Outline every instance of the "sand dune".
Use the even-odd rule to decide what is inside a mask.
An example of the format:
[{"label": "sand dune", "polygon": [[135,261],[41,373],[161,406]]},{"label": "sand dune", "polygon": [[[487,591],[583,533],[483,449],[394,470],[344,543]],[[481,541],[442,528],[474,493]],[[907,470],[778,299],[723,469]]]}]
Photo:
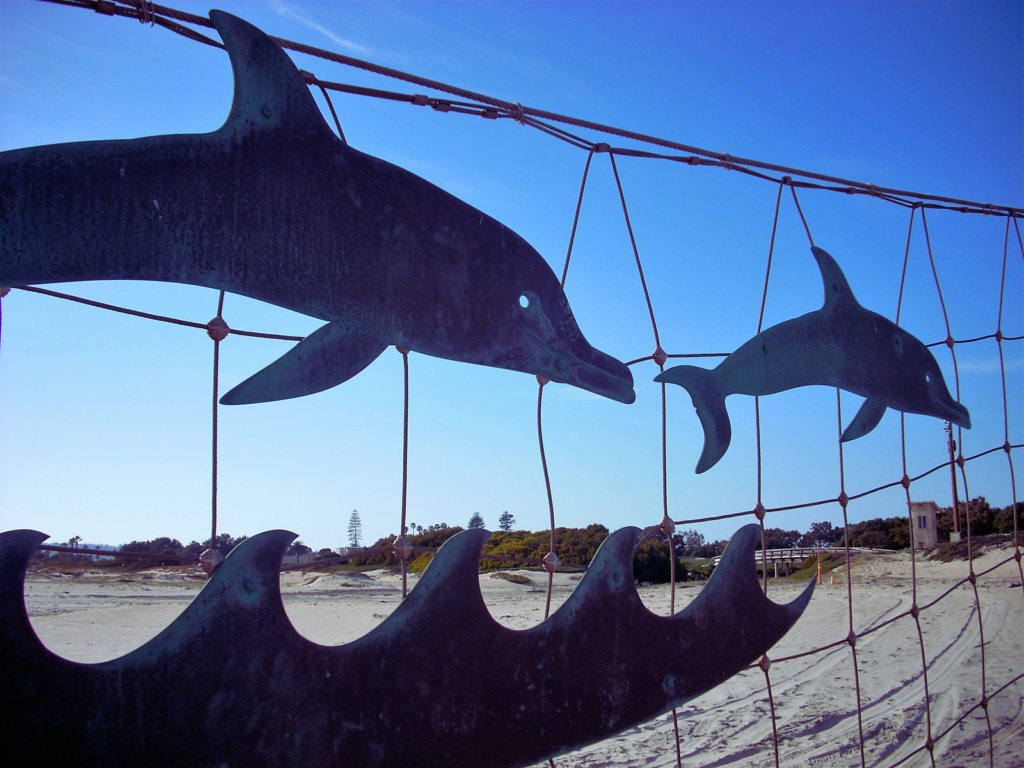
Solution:
[{"label": "sand dune", "polygon": [[[982,661],[979,616],[984,633],[985,689],[991,699],[987,713],[978,707],[933,747],[937,766],[989,766],[989,720],[995,767],[1024,767],[1024,679],[1006,685],[1024,671],[1024,597],[1018,565],[1012,561],[978,579],[977,592],[966,582],[929,606],[967,575],[967,563],[916,562],[916,583],[931,710],[925,709],[925,679],[917,623],[907,614],[914,600],[909,556],[905,553],[885,553],[861,559],[854,564],[851,590],[860,698],[859,720],[852,648],[847,643],[798,659],[775,661],[770,670],[782,766],[860,766],[860,731],[864,735],[865,765],[890,766],[924,746],[929,726],[936,737],[982,699]],[[58,654],[77,661],[92,662],[115,658],[135,648],[167,626],[189,603],[204,583],[201,572],[185,569],[154,569],[129,576],[84,568],[71,573],[29,573],[25,593],[32,623],[43,642]],[[741,674],[678,709],[679,748],[684,766],[774,766],[772,724],[764,674],[756,668]],[[312,641],[331,645],[349,642],[377,626],[401,602],[401,578],[379,570],[368,574],[287,573],[282,576],[283,603],[295,628]],[[671,713],[587,749],[555,759],[558,766],[673,766],[677,762]],[[845,569],[838,570],[836,586],[820,586],[802,620],[768,655],[777,660],[844,640],[851,626]],[[532,573],[530,583],[521,585],[481,575],[481,592],[495,619],[512,628],[527,628],[543,620],[547,575]],[[655,613],[669,613],[668,585],[639,589],[645,604]],[[780,603],[796,598],[801,585],[782,580],[770,584],[769,596]],[[552,608],[564,601],[578,581],[567,574],[556,575]],[[978,573],[1013,553],[1004,547],[974,561]],[[678,586],[676,606],[680,610],[699,592],[700,584]],[[902,765],[931,766],[927,751],[921,750]]]}]

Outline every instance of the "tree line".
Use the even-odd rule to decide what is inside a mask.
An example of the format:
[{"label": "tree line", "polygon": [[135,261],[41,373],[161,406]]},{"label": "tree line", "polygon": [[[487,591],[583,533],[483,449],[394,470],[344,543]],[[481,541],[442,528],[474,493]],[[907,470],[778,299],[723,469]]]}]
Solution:
[{"label": "tree line", "polygon": [[[174,538],[159,537],[150,540],[129,542],[112,551],[109,558],[38,550],[33,562],[55,564],[95,560],[95,566],[143,568],[155,565],[176,565],[178,561],[147,558],[143,560],[118,555],[122,553],[142,553],[197,557],[210,546],[208,542],[191,541],[187,546]],[[1001,508],[991,506],[983,495],[958,503],[959,529],[966,536],[970,516],[970,532],[973,537],[1013,533],[1015,516],[1018,530],[1024,533],[1024,501]],[[483,553],[541,561],[551,548],[551,531],[512,530],[515,517],[506,511],[498,517],[501,530],[494,532],[485,544]],[[849,525],[849,544],[853,547],[899,550],[910,546],[909,517],[904,515],[863,521]],[[768,549],[825,548],[842,545],[847,531],[827,521],[814,522],[806,532],[772,527],[765,527],[764,543]],[[594,523],[584,528],[559,527],[555,531],[555,549],[562,563],[589,565],[601,543],[610,533],[606,526]],[[697,574],[693,560],[708,559],[722,554],[728,540],[707,541],[699,531],[684,528],[672,535],[678,580],[685,580],[687,573]],[[671,565],[664,539],[654,539],[641,546],[634,556],[634,574],[638,581],[663,582],[669,579]],[[424,527],[412,523],[408,527],[408,537],[414,546],[438,548],[449,538],[465,528],[441,522]],[[352,558],[351,565],[358,567],[392,567],[400,564],[393,553],[389,551],[365,557]],[[939,541],[948,541],[953,530],[954,509],[946,506],[936,514]],[[215,548],[224,556],[248,537],[220,533]],[[408,565],[413,572],[422,572],[433,557],[432,552],[416,553]],[[305,554],[313,550],[298,539],[290,545],[285,554]],[[508,562],[484,559],[481,564],[482,570],[498,570],[510,567]],[[357,541],[361,526],[357,512],[353,511],[350,527],[351,538]],[[390,547],[397,535],[390,534],[376,541],[370,548]],[[484,520],[475,512],[468,523],[471,528],[484,527]],[[320,559],[335,556],[330,548],[322,548],[315,555]],[[82,541],[77,535],[66,543],[73,548]]]}]

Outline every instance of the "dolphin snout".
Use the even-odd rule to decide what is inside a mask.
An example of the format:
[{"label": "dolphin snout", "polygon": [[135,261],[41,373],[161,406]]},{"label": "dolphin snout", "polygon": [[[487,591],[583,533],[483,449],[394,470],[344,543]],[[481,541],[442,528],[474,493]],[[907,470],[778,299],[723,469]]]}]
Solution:
[{"label": "dolphin snout", "polygon": [[956,425],[966,429],[970,429],[972,425],[970,415],[968,409],[956,401],[948,403],[941,403],[942,407],[945,412],[944,419]]},{"label": "dolphin snout", "polygon": [[[576,356],[565,366],[566,370],[560,380],[580,388],[626,404],[632,404],[636,398],[632,374],[628,367],[619,360],[591,347],[587,354]],[[556,369],[561,368],[562,357],[556,363]]]},{"label": "dolphin snout", "polygon": [[951,423],[966,429],[971,429],[971,419],[968,409],[952,397],[941,378],[937,376],[931,376],[927,378],[930,397],[936,411],[935,415]]},{"label": "dolphin snout", "polygon": [[524,334],[532,360],[523,370],[535,373],[555,382],[566,383],[579,388],[625,404],[632,404],[636,399],[632,374],[627,366],[615,358],[592,347],[585,339],[578,338],[569,344],[557,338],[547,339],[533,330],[525,329]]}]

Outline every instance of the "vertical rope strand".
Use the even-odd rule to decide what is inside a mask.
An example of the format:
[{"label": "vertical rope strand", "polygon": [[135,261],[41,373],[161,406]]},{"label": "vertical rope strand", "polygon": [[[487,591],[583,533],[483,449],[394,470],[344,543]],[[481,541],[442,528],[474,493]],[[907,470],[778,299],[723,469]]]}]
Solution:
[{"label": "vertical rope strand", "polygon": [[[555,514],[550,479],[543,436],[543,424],[542,420],[544,387],[548,380],[538,377],[537,424],[538,440],[542,467],[548,503],[550,520],[550,553],[556,553]],[[548,583],[545,610],[545,619],[549,618],[553,584],[554,567],[548,569]]]},{"label": "vertical rope strand", "polygon": [[[1022,594],[1024,594],[1024,567],[1022,567],[1022,558],[1020,534],[1018,523],[1017,506],[1018,500],[1009,434],[1008,408],[1007,403],[1008,399],[1006,382],[1005,361],[1003,351],[1001,327],[1002,315],[1000,309],[999,330],[997,337],[1003,394],[1004,420],[1004,451],[1007,457],[1010,475],[1013,506],[1012,514],[1014,539],[1015,559],[1017,563],[1021,582]],[[1022,257],[1024,259],[1024,244],[1017,219],[1014,217],[1014,226]],[[1005,263],[1004,265],[1001,290],[1002,295],[1005,291]]]},{"label": "vertical rope strand", "polygon": [[[755,512],[761,526],[762,556],[763,589],[766,596],[768,593],[768,576],[766,546],[764,527],[764,508],[762,496],[762,449],[760,419],[759,396],[754,395],[755,419],[755,431],[757,486],[757,494]],[[757,327],[757,335],[761,332],[762,328],[773,257],[782,192],[785,182],[780,182],[777,193],[763,287]]]},{"label": "vertical rope strand", "polygon": [[915,204],[911,209],[911,213],[908,228],[904,257],[901,274],[898,299],[895,320],[895,324],[899,325],[905,286],[905,280],[907,271],[911,241],[914,223],[914,217],[918,206]]},{"label": "vertical rope strand", "polygon": [[563,289],[564,289],[573,248],[586,185],[591,164],[595,149],[591,147],[586,160],[575,210],[567,251],[560,282]]},{"label": "vertical rope strand", "polygon": [[773,745],[775,764],[776,768],[780,768],[780,763],[779,742],[777,728],[777,722],[769,671],[770,663],[765,655],[761,661],[760,665],[765,677],[767,691],[769,704],[773,736]]},{"label": "vertical rope strand", "polygon": [[856,634],[854,626],[852,591],[852,583],[853,579],[849,537],[848,498],[845,488],[845,476],[844,449],[841,437],[843,430],[841,402],[841,390],[837,386],[836,391],[837,417],[838,440],[838,449],[840,484],[840,493],[838,499],[842,509],[844,525],[844,548],[847,579],[848,634],[847,639],[851,649],[854,676],[860,756],[861,768],[866,765],[863,729],[862,696],[859,683],[859,670],[856,649]]},{"label": "vertical rope strand", "polygon": [[[407,530],[407,505],[408,471],[409,423],[409,363],[408,358],[409,350],[401,347],[397,347],[403,358],[404,392],[403,423],[402,485],[400,535],[405,538]],[[402,596],[404,600],[407,595],[407,562],[405,556],[401,559],[402,569]]]},{"label": "vertical rope strand", "polygon": [[340,140],[347,145],[347,140],[334,107],[328,91],[323,85],[319,85],[330,111],[335,123]]},{"label": "vertical rope strand", "polygon": [[642,287],[650,317],[655,340],[656,348],[660,348],[660,337],[650,296],[634,235],[622,186],[613,153],[609,152],[609,156],[621,203],[627,229],[639,274]]},{"label": "vertical rope strand", "polygon": [[972,525],[970,497],[967,477],[964,466],[960,466],[962,480],[965,492],[966,506],[966,524],[967,532],[969,573],[968,578],[973,588],[974,600],[974,608],[978,618],[979,640],[979,645],[981,657],[981,692],[980,703],[984,712],[988,731],[989,755],[989,762],[990,768],[994,768],[994,744],[992,728],[987,706],[987,689],[986,658],[983,619],[977,585],[977,578],[973,568],[974,562],[972,540]]},{"label": "vertical rope strand", "polygon": [[789,183],[793,199],[811,246],[813,247],[814,243],[805,217],[798,199],[795,187],[791,182],[788,177],[784,177],[783,181]]},{"label": "vertical rope strand", "polygon": [[[221,339],[213,336],[214,349],[213,358],[212,399],[212,451],[211,474],[211,539],[210,550],[216,553],[217,545],[218,503],[218,462],[219,422],[218,418],[219,408],[219,350]],[[216,320],[222,320],[225,295],[225,291],[221,290],[219,293]]]}]

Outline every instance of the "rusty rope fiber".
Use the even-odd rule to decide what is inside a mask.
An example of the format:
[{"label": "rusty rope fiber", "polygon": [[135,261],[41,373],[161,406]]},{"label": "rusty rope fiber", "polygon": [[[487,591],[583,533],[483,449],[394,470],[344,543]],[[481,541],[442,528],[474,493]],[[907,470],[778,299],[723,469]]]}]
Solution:
[{"label": "rusty rope fiber", "polygon": [[[208,324],[184,320],[131,309],[33,286],[14,286],[15,289],[48,296],[107,310],[142,318],[181,326],[207,330]],[[258,338],[301,342],[305,337],[240,330],[231,328],[229,334]]]},{"label": "rusty rope fiber", "polygon": [[[133,316],[186,327],[206,330],[207,324],[132,309],[35,286],[23,285],[10,287],[14,289],[49,296]],[[254,338],[300,342],[306,337],[301,336],[251,331],[229,328],[229,334]],[[1003,335],[998,331],[991,334],[971,339],[953,339],[954,343],[958,345],[978,342],[990,339],[997,339],[1003,341],[1024,341],[1024,335],[1018,336]],[[724,352],[703,352],[701,353],[666,353],[666,359],[726,358],[732,353]],[[653,359],[653,354],[627,361],[625,365],[630,366]],[[948,345],[945,339],[926,344],[927,348]]]},{"label": "rusty rope fiber", "polygon": [[[355,58],[280,38],[273,38],[284,48],[367,71],[447,93],[502,109],[510,113],[562,123],[685,152],[715,160],[730,167],[745,166],[826,182],[862,191],[877,197],[885,195],[932,200],[959,205],[974,206],[989,214],[1002,212],[1019,215],[1024,213],[1024,209],[894,189],[740,157],[703,149],[660,138],[517,104]],[[207,27],[213,27],[209,19],[155,4],[154,13],[181,21]],[[84,2],[80,7],[95,7]]]},{"label": "rusty rope fiber", "polygon": [[848,633],[847,638],[850,648],[854,674],[860,758],[862,768],[866,767],[864,740],[862,706],[862,693],[860,688],[858,663],[856,648],[856,635],[854,622],[852,592],[853,571],[850,550],[848,512],[848,498],[845,488],[844,446],[841,437],[843,430],[841,399],[841,390],[837,386],[836,393],[838,440],[838,451],[840,486],[839,502],[842,509],[844,525],[844,535],[843,539],[846,568],[846,576],[848,619]]},{"label": "rusty rope fiber", "polygon": [[[960,717],[955,720],[934,739],[933,744],[948,735],[952,730],[958,726],[977,708],[983,706],[980,702],[964,712]],[[989,701],[1018,681],[1024,679],[1024,674],[1020,674],[1015,677],[993,692],[992,696],[988,699]],[[892,765],[891,768],[896,768],[919,753],[923,749],[928,749],[928,745],[926,744],[910,753]],[[932,759],[934,764],[934,755]]]},{"label": "rusty rope fiber", "polygon": [[[608,154],[616,183],[627,229],[639,275],[652,326],[656,349],[655,354],[661,350],[660,338],[654,312],[642,265],[628,211],[626,200],[613,153]],[[600,145],[596,151],[602,151]]]},{"label": "rusty rope fiber", "polygon": [[[840,503],[838,498],[829,498],[815,501],[783,506],[765,508],[766,514]],[[683,525],[715,521],[757,514],[752,509],[744,511],[700,518],[674,521],[676,525]],[[865,497],[904,483],[902,480],[887,483],[847,497],[848,501]],[[907,478],[911,483],[928,476],[949,466],[949,462],[945,461],[911,478]],[[1001,445],[986,450],[969,457],[964,457],[964,462],[969,462],[999,451],[1006,451],[1007,445]],[[1024,443],[1009,445],[1010,450],[1024,448]]]},{"label": "rusty rope fiber", "polygon": [[[1004,257],[1001,281],[997,343],[999,353],[1001,377],[1003,393],[1004,427],[1004,444],[1009,466],[1014,514],[1013,516],[1015,554],[1021,579],[1022,591],[1024,593],[1024,570],[1021,566],[1020,534],[1018,527],[1016,511],[1017,505],[1017,492],[1015,478],[1015,473],[1010,450],[1005,363],[1002,344],[1003,337],[1001,332],[1002,324],[1003,296],[1005,292],[1007,252],[1008,242],[1004,247]],[[1022,257],[1024,259],[1024,243],[1017,220],[1014,218],[1014,225]]]},{"label": "rusty rope fiber", "polygon": [[986,658],[984,631],[984,625],[977,583],[977,576],[974,570],[974,556],[972,542],[971,507],[967,476],[964,465],[960,465],[966,503],[967,542],[969,573],[968,578],[973,590],[975,612],[978,620],[979,642],[981,661],[981,695],[980,700],[983,704],[983,709],[987,726],[989,746],[989,762],[990,768],[994,768],[994,746],[991,720],[988,712],[986,691],[987,687]]},{"label": "rusty rope fiber", "polygon": [[[219,350],[221,339],[208,330],[214,345],[213,354],[212,400],[212,435],[211,494],[212,499],[211,520],[211,540],[210,547],[211,553],[215,553],[217,549],[218,453],[219,366]],[[221,290],[219,294],[216,320],[222,320],[225,291]],[[213,563],[217,563],[214,555]]]},{"label": "rusty rope fiber", "polygon": [[579,192],[574,214],[567,251],[560,282],[561,287],[564,289],[566,281],[576,234],[586,185],[590,168],[594,153],[593,147],[590,149],[584,168]]},{"label": "rusty rope fiber", "polygon": [[[472,100],[506,112],[508,116],[531,125],[530,117],[570,125],[687,153],[711,160],[688,164],[706,164],[757,175],[755,168],[830,184],[835,187],[818,187],[848,194],[864,194],[901,205],[920,204],[926,200],[950,205],[929,207],[944,207],[964,213],[1011,216],[1024,215],[1024,209],[879,186],[752,159],[732,156],[640,133],[509,102],[351,57],[280,38],[272,38],[284,48],[384,76],[389,77]],[[156,23],[187,38],[220,48],[224,45],[167,20],[171,19],[208,28],[213,26],[208,18],[184,12],[154,3],[151,7]],[[128,7],[117,6],[110,0],[43,0],[56,4],[96,11],[103,14],[139,19],[139,11],[127,0],[119,0]],[[791,182],[803,186],[810,186],[805,182]],[[591,144],[584,142],[582,148],[586,148]]]},{"label": "rusty rope fiber", "polygon": [[[33,286],[17,286],[19,290],[36,293],[143,318],[189,327],[207,330],[207,324],[173,318],[121,307]],[[300,341],[305,337],[230,329],[229,334],[277,340]],[[754,514],[751,510],[693,519],[673,521],[678,525],[691,524],[729,519]],[[825,505],[834,503],[837,499],[824,499],[815,501],[783,506],[766,508],[766,513],[787,511]],[[849,496],[850,500],[861,498],[892,487],[903,481],[894,481]],[[1001,450],[1023,448],[1024,444],[1008,446],[1004,444],[965,458],[964,461],[970,461]],[[687,354],[667,354],[668,358],[726,357],[729,353],[689,353]],[[948,466],[948,462],[944,462],[910,479],[914,482]],[[1013,341],[1020,340],[1024,337],[999,336],[998,341]],[[653,359],[652,354],[627,364],[633,364]],[[1008,416],[1005,417],[1006,427],[1008,435]],[[937,342],[932,346],[944,344],[946,342]],[[955,343],[969,343],[966,341],[956,341]]]},{"label": "rusty rope fiber", "polygon": [[[754,512],[760,526],[761,542],[762,573],[764,594],[768,595],[768,571],[767,546],[764,521],[765,515],[765,508],[762,502],[762,448],[759,397],[754,396],[755,421],[756,471],[756,503]],[[756,333],[761,333],[770,277],[783,184],[780,182],[777,192],[763,287]],[[764,673],[771,717],[773,748],[776,768],[780,765],[777,722],[769,672],[770,662],[766,654],[761,659],[760,667]]]},{"label": "rusty rope fiber", "polygon": [[[407,505],[408,471],[409,421],[409,364],[408,360],[409,350],[402,347],[396,347],[402,356],[403,362],[404,387],[403,428],[402,475],[401,504],[400,535],[404,539],[407,529]],[[404,555],[401,559],[402,577],[402,596],[404,600],[407,595],[407,559]]]},{"label": "rusty rope fiber", "polygon": [[[554,505],[543,437],[543,424],[542,420],[543,404],[543,391],[547,380],[538,376],[537,422],[538,442],[550,516],[550,553],[554,554],[556,550],[555,519]],[[548,581],[545,614],[545,619],[549,617],[553,585],[553,579],[555,568],[553,562],[548,569]]]},{"label": "rusty rope fiber", "polygon": [[[924,746],[917,749],[911,754],[918,754],[923,749],[928,749],[933,766],[935,762],[933,750],[935,740],[942,738],[979,706],[985,707],[986,696],[985,691],[986,683],[985,679],[984,642],[982,617],[979,610],[979,631],[982,637],[982,701],[977,704],[966,712],[948,728],[941,733],[933,741],[930,706],[930,697],[928,693],[927,665],[923,641],[923,630],[920,620],[921,611],[934,605],[969,581],[974,589],[976,607],[978,603],[978,595],[976,583],[976,578],[992,570],[997,566],[987,569],[980,574],[973,573],[973,554],[970,550],[971,539],[970,524],[970,506],[967,510],[968,522],[968,532],[969,569],[970,574],[967,578],[948,590],[941,596],[922,608],[918,608],[916,604],[916,574],[913,563],[914,551],[911,547],[912,569],[912,579],[914,583],[914,604],[911,610],[879,625],[863,632],[861,636],[878,631],[889,624],[908,615],[912,616],[915,620],[921,651],[922,663],[924,671],[925,694],[924,701],[928,715],[928,737]],[[960,467],[964,483],[964,490],[969,500],[966,474],[964,469],[965,463],[998,450],[1002,450],[1007,453],[1010,472],[1011,485],[1013,489],[1014,509],[1016,509],[1016,491],[1014,469],[1012,458],[1011,449],[1024,447],[1017,445],[1011,446],[1009,439],[1005,366],[1003,354],[1002,341],[1019,340],[1024,337],[1006,337],[1002,335],[1002,310],[1005,287],[1005,273],[1006,249],[1004,245],[1004,259],[1003,282],[1000,293],[999,328],[996,333],[972,339],[959,341],[953,339],[949,327],[949,319],[943,299],[929,240],[927,244],[932,269],[943,310],[943,315],[947,330],[947,336],[945,340],[929,345],[934,346],[945,344],[950,347],[956,376],[956,384],[957,398],[960,394],[959,377],[955,352],[953,348],[955,344],[981,341],[990,338],[995,338],[999,349],[1004,397],[1003,401],[1004,413],[1004,428],[1005,436],[1003,445],[982,452],[971,458],[963,457],[962,440],[962,430],[957,433],[961,440],[960,455],[955,459],[955,464]],[[914,212],[919,206],[922,210],[923,227],[925,227],[926,241],[928,237],[927,223],[924,219],[924,209],[929,207],[934,208],[944,208],[949,207],[925,203],[920,200],[912,201],[899,199],[897,191],[881,189],[872,185],[864,185],[852,186],[846,189],[825,187],[784,177],[782,180],[775,180],[781,185],[789,184],[793,193],[794,200],[810,240],[810,232],[796,196],[796,187],[807,188],[829,189],[845,192],[849,194],[868,194],[889,202],[911,208],[911,219],[908,231],[907,251],[909,254],[910,234],[912,232]],[[486,117],[511,117],[522,123],[529,124],[555,137],[589,150],[587,168],[596,146],[575,137],[579,143],[574,142],[570,133],[525,117],[525,111],[517,105],[513,105],[514,109],[510,110],[503,106],[496,106],[495,110],[483,110],[481,115],[481,108],[476,105],[468,105],[462,108],[458,104],[454,110],[449,102],[448,109],[436,108],[436,111],[455,111],[470,114],[476,114]],[[858,672],[855,643],[857,636],[853,631],[852,604],[850,569],[849,525],[845,524],[845,542],[848,578],[847,583],[847,602],[850,615],[850,633],[847,638],[838,641],[825,648],[837,647],[845,642],[850,645],[853,652],[855,680]],[[742,167],[741,162],[728,156],[718,156],[718,160],[708,160],[701,158],[694,158],[695,162],[688,159],[668,157],[662,158],[693,165],[712,165],[731,170],[737,170],[761,178],[768,178],[767,176],[751,169]],[[968,203],[974,210],[966,208],[954,209],[963,212],[971,212],[988,214],[1007,215],[1007,238],[1008,240],[1009,218],[1013,218],[1018,240],[1021,240],[1019,228],[1016,218],[1019,214],[1019,209],[1007,208],[997,209],[993,206],[987,206],[980,204]],[[159,23],[168,28],[159,17],[151,18],[147,15],[159,10],[166,10],[159,6],[155,6],[143,0],[131,0],[131,5],[136,6],[134,13],[130,12],[116,14],[134,18],[145,23],[148,19],[150,24]],[[887,488],[893,487],[896,483],[890,483],[868,491],[863,492],[852,497],[846,497],[842,461],[842,445],[839,445],[840,455],[841,490],[839,502],[843,508],[844,523],[848,523],[846,508],[848,502],[855,498],[860,498]],[[550,485],[544,452],[540,413],[543,388],[542,381],[538,399],[538,429],[541,446],[542,459],[549,500],[549,507],[552,517],[552,538],[554,533],[554,519]],[[905,437],[905,432],[903,428],[903,417],[901,413],[901,441],[903,445],[903,477],[898,483],[904,486],[909,504],[910,499],[909,486],[914,480],[908,477],[907,472]],[[615,166],[614,154],[641,157],[654,156],[654,153],[645,153],[635,150],[616,150],[607,148],[614,170]],[[837,499],[829,499],[825,501],[774,508],[766,511],[781,511],[833,503]],[[102,6],[113,6],[113,3],[94,3],[82,2],[78,3],[62,1],[62,4],[80,7],[90,7],[100,12]],[[1015,558],[1020,569],[1020,542],[1017,527],[1016,513],[1013,517],[1014,527]],[[860,701],[861,695],[858,682],[857,690],[858,702],[858,723],[861,730],[861,738],[860,743],[863,765],[864,755],[863,732],[861,724],[861,706]],[[778,738],[775,732],[774,705],[771,693],[770,679],[768,679],[769,701],[772,705],[773,713],[773,731],[775,742],[776,755],[778,755]],[[729,515],[723,515],[700,519],[700,521],[718,520],[733,517],[743,516],[752,513],[748,511]],[[924,195],[915,196],[932,200],[942,200],[953,203],[966,203],[958,200]],[[663,472],[665,464],[665,446],[664,442],[666,418],[663,399]],[[1004,690],[1024,676],[1020,675],[994,692],[993,697]],[[924,477],[944,467],[949,466],[949,462],[944,462],[934,469],[919,475],[916,479]],[[665,356],[668,357],[698,357],[727,356],[710,354],[698,355],[680,355]],[[905,254],[904,272],[901,278],[900,300],[902,304],[903,288],[903,282],[906,272],[906,256]],[[169,322],[178,322],[178,324],[206,328],[204,325],[166,319]],[[840,395],[837,390],[837,408],[841,430],[841,406]],[[210,26],[209,22],[201,17],[191,17],[202,20],[194,23],[201,23],[205,26]],[[333,107],[325,90],[324,95],[333,114]],[[653,323],[654,318],[649,296],[647,295],[648,306],[651,313]],[[634,254],[640,267],[635,241],[633,241]],[[795,174],[815,179],[814,175],[797,172]],[[635,361],[631,364],[655,358],[653,355]],[[625,200],[619,183],[620,194],[625,212]],[[991,745],[992,738],[991,723],[989,720],[989,740]],[[271,338],[289,338],[299,341],[299,337],[278,337],[266,335]],[[147,317],[146,313],[136,313],[130,311],[126,313]],[[550,606],[550,590],[551,578],[549,574],[549,583],[548,602]],[[632,230],[626,213],[627,225],[630,229],[630,235],[632,241]],[[641,268],[641,279],[646,293],[646,286]],[[158,316],[149,316],[153,319],[165,319]],[[897,309],[897,318],[901,308],[901,303]],[[677,763],[679,746],[677,736]],[[665,501],[667,513],[667,487]],[[220,46],[212,41],[205,41],[211,44]],[[657,329],[655,325],[654,329],[657,341]],[[954,492],[954,504],[958,503]],[[582,202],[582,187],[579,201]],[[1022,243],[1022,254],[1024,254],[1024,243]],[[438,108],[444,103],[438,101]],[[575,235],[575,221],[572,234]],[[616,169],[615,174],[618,182],[618,174]],[[568,266],[568,257],[567,255],[566,271]],[[84,299],[82,303],[91,303]],[[909,758],[904,758],[900,763],[904,762]],[[579,204],[576,211],[578,218]],[[563,272],[563,284],[565,277],[565,272]],[[714,153],[706,153],[714,157]],[[103,306],[96,302],[95,306]],[[764,306],[762,302],[762,318]],[[259,334],[242,334],[246,335],[261,335]],[[990,748],[990,763],[992,753]],[[799,655],[808,655],[812,652]],[[109,306],[106,308],[117,309]],[[129,0],[123,0],[126,4]],[[910,535],[913,536],[913,528]],[[670,554],[672,548],[670,543]]]},{"label": "rusty rope fiber", "polygon": [[326,88],[325,89],[321,84],[320,89],[328,106],[335,123],[338,133],[339,138],[343,143],[347,144],[347,140],[329,94]]},{"label": "rusty rope fiber", "polygon": [[770,716],[772,728],[772,739],[774,754],[776,768],[780,768],[779,742],[775,706],[769,673],[772,662],[765,653],[761,658],[757,665],[761,669],[764,674],[770,710]]},{"label": "rusty rope fiber", "polygon": [[[758,519],[761,530],[762,570],[765,596],[768,592],[768,572],[764,522],[765,509],[762,502],[762,449],[759,398],[756,394],[754,398],[755,420],[755,427],[757,499],[754,511]],[[760,307],[756,334],[760,333],[762,328],[772,263],[783,184],[779,183],[775,206]]]},{"label": "rusty rope fiber", "polygon": [[[789,661],[821,653],[840,646],[849,644],[849,635],[840,639],[819,647],[788,656],[780,657],[772,660],[773,664]],[[913,607],[876,624],[856,634],[856,640],[873,634],[902,619],[913,616]],[[966,584],[970,582],[969,577],[965,577],[947,589],[937,597],[916,609],[922,613],[934,607],[951,594]],[[976,574],[977,579],[984,576],[1015,559],[1011,556],[1000,561],[983,571]],[[746,669],[752,669],[756,667],[756,663],[751,665]]]}]

